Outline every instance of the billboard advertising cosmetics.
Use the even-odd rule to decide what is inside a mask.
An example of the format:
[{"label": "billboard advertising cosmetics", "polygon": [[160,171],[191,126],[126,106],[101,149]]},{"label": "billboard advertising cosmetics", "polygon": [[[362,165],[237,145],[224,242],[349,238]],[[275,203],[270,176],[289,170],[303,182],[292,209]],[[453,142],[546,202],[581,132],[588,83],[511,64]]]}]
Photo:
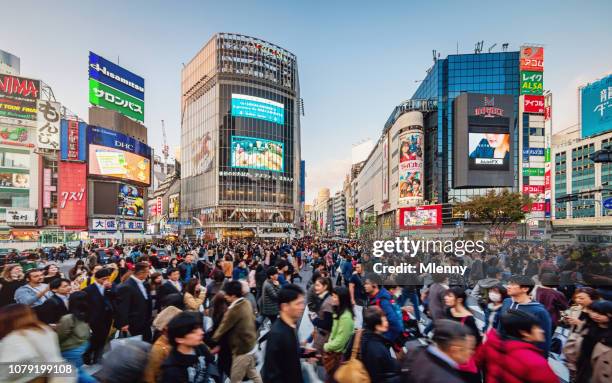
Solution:
[{"label": "billboard advertising cosmetics", "polygon": [[284,172],[284,147],[282,142],[274,141],[251,137],[236,136],[232,136],[231,141],[231,167],[273,171],[280,172]]},{"label": "billboard advertising cosmetics", "polygon": [[89,174],[94,175],[108,177],[123,180],[127,180],[137,182],[147,186],[150,185],[151,165],[151,148],[145,144],[132,138],[117,132],[102,128],[90,126],[88,130],[89,154]]}]

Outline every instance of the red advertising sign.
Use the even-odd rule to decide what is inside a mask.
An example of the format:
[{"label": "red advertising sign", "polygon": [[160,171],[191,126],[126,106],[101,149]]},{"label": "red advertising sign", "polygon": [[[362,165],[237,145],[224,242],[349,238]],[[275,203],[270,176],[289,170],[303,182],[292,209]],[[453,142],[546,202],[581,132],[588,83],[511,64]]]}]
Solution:
[{"label": "red advertising sign", "polygon": [[79,122],[75,120],[68,120],[67,128],[68,138],[68,142],[67,159],[73,161],[71,160],[78,161],[79,159]]},{"label": "red advertising sign", "polygon": [[163,210],[162,207],[163,207],[162,203],[163,203],[162,197],[157,197],[156,200],[156,212],[157,214],[161,214]]},{"label": "red advertising sign", "polygon": [[544,100],[544,96],[538,95],[524,95],[524,112],[526,113],[545,114]]},{"label": "red advertising sign", "polygon": [[439,228],[442,224],[442,205],[424,205],[424,206],[400,208],[399,213],[399,225],[400,229],[431,228]]},{"label": "red advertising sign", "polygon": [[539,194],[544,193],[544,185],[523,185],[523,190],[522,190],[524,194]]},{"label": "red advertising sign", "polygon": [[544,47],[522,46],[520,52],[520,71],[538,71],[542,72],[544,67]]},{"label": "red advertising sign", "polygon": [[523,207],[523,211],[526,212],[544,212],[545,210],[545,203],[543,202],[537,202]]},{"label": "red advertising sign", "polygon": [[87,178],[87,165],[83,163],[67,162],[59,161],[59,175],[58,184],[59,188],[58,197],[58,211],[59,225],[64,227],[79,228],[87,228]]}]

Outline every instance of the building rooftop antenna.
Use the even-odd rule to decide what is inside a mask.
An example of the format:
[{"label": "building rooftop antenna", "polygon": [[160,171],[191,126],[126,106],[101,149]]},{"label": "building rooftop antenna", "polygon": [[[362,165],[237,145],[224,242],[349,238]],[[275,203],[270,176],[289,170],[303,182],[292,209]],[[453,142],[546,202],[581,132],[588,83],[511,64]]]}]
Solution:
[{"label": "building rooftop antenna", "polygon": [[488,48],[488,53],[492,53],[491,52],[493,49],[497,44],[498,43],[494,43],[493,45]]},{"label": "building rooftop antenna", "polygon": [[165,129],[164,120],[162,119],[161,121],[163,137],[163,143],[162,152],[164,159],[164,174],[167,174],[167,165],[169,154],[169,147],[167,143],[167,138]]},{"label": "building rooftop antenna", "polygon": [[477,54],[481,53],[483,48],[484,42],[485,41],[478,41],[475,45],[474,53]]},{"label": "building rooftop antenna", "polygon": [[436,62],[437,58],[437,52],[434,48],[434,50],[432,50],[433,61]]}]

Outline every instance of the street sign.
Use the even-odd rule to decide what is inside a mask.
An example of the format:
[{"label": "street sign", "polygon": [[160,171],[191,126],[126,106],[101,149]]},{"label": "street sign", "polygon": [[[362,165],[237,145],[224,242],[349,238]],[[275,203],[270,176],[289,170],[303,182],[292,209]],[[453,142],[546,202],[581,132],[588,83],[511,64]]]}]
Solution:
[{"label": "street sign", "polygon": [[612,209],[612,197],[610,197],[602,201],[602,206],[606,209]]}]

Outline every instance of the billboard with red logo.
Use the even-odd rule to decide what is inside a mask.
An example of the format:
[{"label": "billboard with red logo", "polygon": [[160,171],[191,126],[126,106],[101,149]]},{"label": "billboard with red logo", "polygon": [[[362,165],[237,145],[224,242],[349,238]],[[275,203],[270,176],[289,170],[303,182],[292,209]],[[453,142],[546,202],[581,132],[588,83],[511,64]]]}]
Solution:
[{"label": "billboard with red logo", "polygon": [[524,95],[524,113],[545,114],[544,96],[536,95]]},{"label": "billboard with red logo", "polygon": [[59,161],[58,191],[58,217],[59,225],[63,227],[78,228],[87,228],[87,165],[84,163],[68,162]]},{"label": "billboard with red logo", "polygon": [[520,71],[538,71],[542,72],[544,64],[544,47],[528,46],[522,46],[520,52]]},{"label": "billboard with red logo", "polygon": [[441,227],[442,223],[442,205],[423,205],[423,206],[400,208],[399,211],[399,226],[401,230],[410,229],[428,229]]}]

